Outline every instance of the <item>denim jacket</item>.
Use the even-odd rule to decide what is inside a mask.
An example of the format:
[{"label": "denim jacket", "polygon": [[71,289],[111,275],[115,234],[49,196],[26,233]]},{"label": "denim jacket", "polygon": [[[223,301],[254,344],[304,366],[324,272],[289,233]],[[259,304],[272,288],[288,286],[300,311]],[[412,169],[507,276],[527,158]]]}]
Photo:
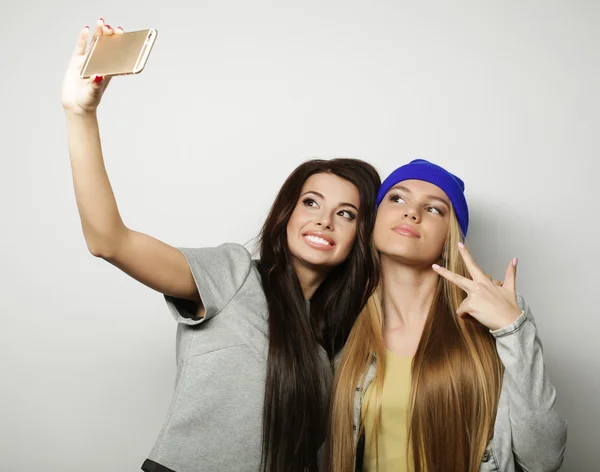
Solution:
[{"label": "denim jacket", "polygon": [[[489,443],[482,458],[479,472],[499,471],[504,472],[550,472],[558,470],[562,464],[566,445],[567,431],[567,420],[556,410],[556,392],[547,375],[543,360],[542,347],[531,311],[524,299],[518,294],[518,304],[522,311],[521,316],[513,323],[501,329],[491,332],[496,339],[497,351],[505,369],[494,429],[493,437]],[[375,374],[374,360],[356,388],[354,406],[354,433],[355,445],[359,440],[358,433],[360,425],[362,401],[365,393]],[[355,472],[360,472],[356,466]]]}]

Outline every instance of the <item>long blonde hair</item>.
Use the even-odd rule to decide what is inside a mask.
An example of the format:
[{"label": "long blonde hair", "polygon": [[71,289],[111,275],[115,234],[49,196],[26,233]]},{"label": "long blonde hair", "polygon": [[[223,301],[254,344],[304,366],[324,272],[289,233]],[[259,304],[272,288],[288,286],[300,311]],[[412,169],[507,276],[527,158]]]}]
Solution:
[{"label": "long blonde hair", "polygon": [[[492,436],[502,381],[503,367],[496,350],[494,338],[485,327],[479,323],[459,319],[455,312],[467,294],[440,276],[435,294],[412,365],[412,376],[408,423],[408,450],[414,472],[477,472],[487,444]],[[353,472],[356,453],[353,425],[354,392],[375,358],[376,373],[373,382],[375,405],[374,437],[377,451],[385,361],[385,346],[383,336],[383,316],[380,286],[370,298],[354,325],[340,359],[334,385],[331,407],[331,417],[328,445],[329,470],[333,472]],[[452,211],[444,252],[446,256],[444,266],[454,273],[470,277],[457,248],[457,244],[464,237]]]}]

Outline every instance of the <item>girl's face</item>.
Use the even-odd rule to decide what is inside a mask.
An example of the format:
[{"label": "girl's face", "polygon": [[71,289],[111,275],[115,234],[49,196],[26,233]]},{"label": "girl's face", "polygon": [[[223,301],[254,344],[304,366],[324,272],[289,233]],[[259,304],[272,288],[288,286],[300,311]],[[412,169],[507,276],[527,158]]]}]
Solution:
[{"label": "girl's face", "polygon": [[299,264],[316,271],[328,270],[344,262],[348,257],[355,242],[357,229],[357,219],[360,208],[360,196],[357,188],[350,182],[330,173],[318,173],[310,176],[304,184],[299,199],[287,225],[287,240],[289,249],[295,264]]},{"label": "girl's face", "polygon": [[430,265],[438,261],[441,256],[448,233],[451,204],[446,194],[438,187],[428,182],[417,180],[408,180],[396,184],[386,195],[379,206],[374,231],[374,240],[376,248],[383,256],[388,256],[404,264],[415,266],[423,266]]}]

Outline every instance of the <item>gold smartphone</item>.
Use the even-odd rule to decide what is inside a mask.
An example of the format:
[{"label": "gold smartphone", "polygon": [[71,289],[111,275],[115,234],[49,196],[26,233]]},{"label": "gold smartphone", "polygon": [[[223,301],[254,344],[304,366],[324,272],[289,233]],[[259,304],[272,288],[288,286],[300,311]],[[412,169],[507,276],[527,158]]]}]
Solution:
[{"label": "gold smartphone", "polygon": [[155,28],[105,36],[96,37],[92,42],[80,73],[81,78],[89,78],[94,75],[111,76],[137,74],[143,70],[158,34]]}]

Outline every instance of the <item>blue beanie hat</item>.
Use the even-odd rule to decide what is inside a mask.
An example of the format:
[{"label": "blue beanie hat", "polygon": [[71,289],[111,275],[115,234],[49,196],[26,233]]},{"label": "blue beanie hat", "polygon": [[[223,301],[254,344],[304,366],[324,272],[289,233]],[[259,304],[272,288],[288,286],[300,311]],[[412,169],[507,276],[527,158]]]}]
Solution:
[{"label": "blue beanie hat", "polygon": [[469,217],[468,206],[464,194],[465,185],[463,181],[443,168],[426,160],[420,159],[416,159],[405,165],[398,168],[387,177],[382,184],[378,193],[376,206],[378,207],[385,196],[390,189],[400,182],[407,180],[418,180],[425,181],[437,186],[443,190],[449,198],[453,206],[460,228],[466,237],[469,221]]}]

